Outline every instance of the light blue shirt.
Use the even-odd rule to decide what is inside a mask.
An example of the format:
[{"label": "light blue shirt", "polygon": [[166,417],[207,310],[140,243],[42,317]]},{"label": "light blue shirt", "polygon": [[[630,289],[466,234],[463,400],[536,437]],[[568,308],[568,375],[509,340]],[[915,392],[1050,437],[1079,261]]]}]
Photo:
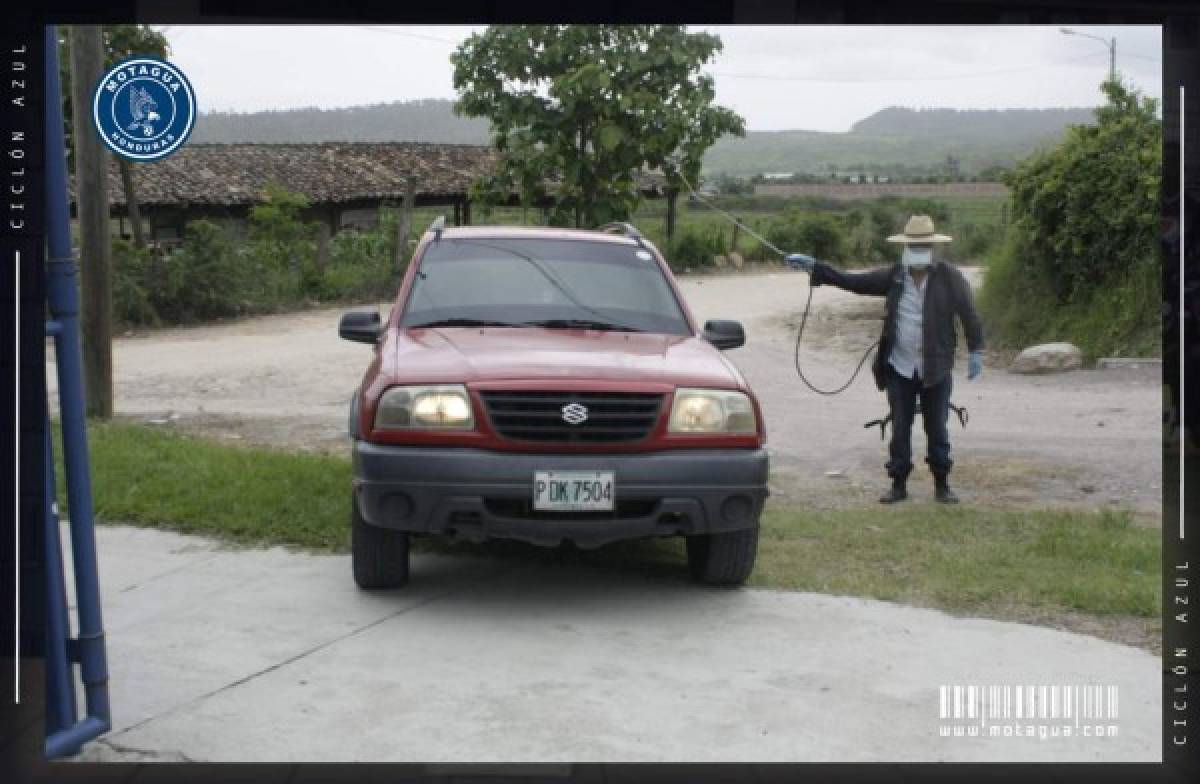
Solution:
[{"label": "light blue shirt", "polygon": [[889,364],[903,377],[912,378],[915,372],[919,372],[923,378],[923,306],[928,279],[927,272],[922,283],[919,287],[906,267],[904,274],[903,289],[898,303],[895,339],[889,358]]}]

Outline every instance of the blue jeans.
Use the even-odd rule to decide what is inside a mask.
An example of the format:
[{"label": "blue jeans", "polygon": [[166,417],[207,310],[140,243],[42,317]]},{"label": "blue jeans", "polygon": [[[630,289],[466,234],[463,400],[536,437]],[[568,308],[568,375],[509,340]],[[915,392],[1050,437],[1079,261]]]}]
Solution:
[{"label": "blue jeans", "polygon": [[888,475],[894,479],[905,481],[912,469],[911,431],[919,399],[928,447],[926,461],[935,477],[943,480],[950,471],[953,463],[947,425],[952,382],[951,375],[935,386],[925,387],[917,375],[912,378],[904,378],[889,363],[886,368],[886,389],[891,416],[892,434],[889,446],[889,459],[886,465]]}]

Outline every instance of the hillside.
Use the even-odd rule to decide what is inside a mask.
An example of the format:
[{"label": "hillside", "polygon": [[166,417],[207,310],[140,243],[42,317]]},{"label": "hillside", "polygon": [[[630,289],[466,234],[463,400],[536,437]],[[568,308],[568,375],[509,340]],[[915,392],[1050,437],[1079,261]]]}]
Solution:
[{"label": "hillside", "polygon": [[489,144],[487,120],[455,116],[452,110],[453,101],[431,99],[334,109],[309,108],[242,113],[211,112],[201,114],[197,120],[192,139],[197,142],[309,142],[332,141],[416,141],[469,144]]},{"label": "hillside", "polygon": [[890,107],[859,121],[847,133],[825,133],[809,131],[748,132],[744,139],[726,137],[713,146],[706,157],[705,168],[714,173],[723,171],[735,175],[748,175],[763,171],[827,173],[831,165],[839,169],[868,169],[878,172],[894,172],[938,166],[950,155],[959,160],[963,173],[972,174],[993,165],[1009,166],[1042,145],[1055,143],[1069,124],[1093,122],[1093,115],[1090,109],[1022,109],[976,110],[935,109],[918,110]]},{"label": "hillside", "polygon": [[[767,171],[827,173],[831,167],[896,173],[941,165],[949,155],[959,160],[963,173],[971,174],[993,165],[1010,165],[1042,144],[1054,143],[1068,124],[1092,121],[1090,109],[916,110],[890,106],[858,122],[846,133],[803,131],[750,131],[745,138],[725,137],[706,155],[705,170],[710,174],[724,173],[745,176]],[[398,140],[485,144],[489,142],[487,120],[455,116],[452,101],[432,99],[329,110],[313,108],[249,113],[202,113],[192,137],[196,142],[254,142],[387,141]]]}]

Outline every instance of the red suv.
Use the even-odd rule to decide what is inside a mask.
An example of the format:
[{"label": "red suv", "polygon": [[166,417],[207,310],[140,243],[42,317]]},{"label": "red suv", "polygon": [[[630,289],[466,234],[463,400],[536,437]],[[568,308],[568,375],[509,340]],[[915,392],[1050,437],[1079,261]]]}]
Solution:
[{"label": "red suv", "polygon": [[711,320],[698,330],[668,267],[656,248],[627,223],[586,230],[517,227],[444,227],[440,218],[419,242],[385,325],[374,311],[345,313],[339,327],[340,337],[374,345],[374,356],[352,401],[348,427],[353,443],[352,557],[354,578],[361,588],[395,587],[407,582],[410,534],[438,534],[472,539],[509,538],[552,547],[567,539],[584,549],[627,538],[683,535],[692,576],[707,584],[740,584],[750,575],[756,555],[760,513],[767,494],[768,460],[760,406],[740,372],[719,352],[746,342],[739,322]]}]

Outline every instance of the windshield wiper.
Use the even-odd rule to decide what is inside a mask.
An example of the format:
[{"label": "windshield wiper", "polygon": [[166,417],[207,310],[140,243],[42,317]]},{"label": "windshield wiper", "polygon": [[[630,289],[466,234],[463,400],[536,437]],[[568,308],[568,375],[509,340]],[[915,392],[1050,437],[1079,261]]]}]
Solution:
[{"label": "windshield wiper", "polygon": [[456,318],[448,318],[421,323],[408,325],[408,328],[462,327],[513,327],[518,325],[509,322],[471,318],[458,317]]},{"label": "windshield wiper", "polygon": [[522,326],[536,326],[548,328],[583,329],[636,332],[643,332],[644,330],[635,327],[604,321],[580,319],[548,319],[542,320],[523,322]]}]

